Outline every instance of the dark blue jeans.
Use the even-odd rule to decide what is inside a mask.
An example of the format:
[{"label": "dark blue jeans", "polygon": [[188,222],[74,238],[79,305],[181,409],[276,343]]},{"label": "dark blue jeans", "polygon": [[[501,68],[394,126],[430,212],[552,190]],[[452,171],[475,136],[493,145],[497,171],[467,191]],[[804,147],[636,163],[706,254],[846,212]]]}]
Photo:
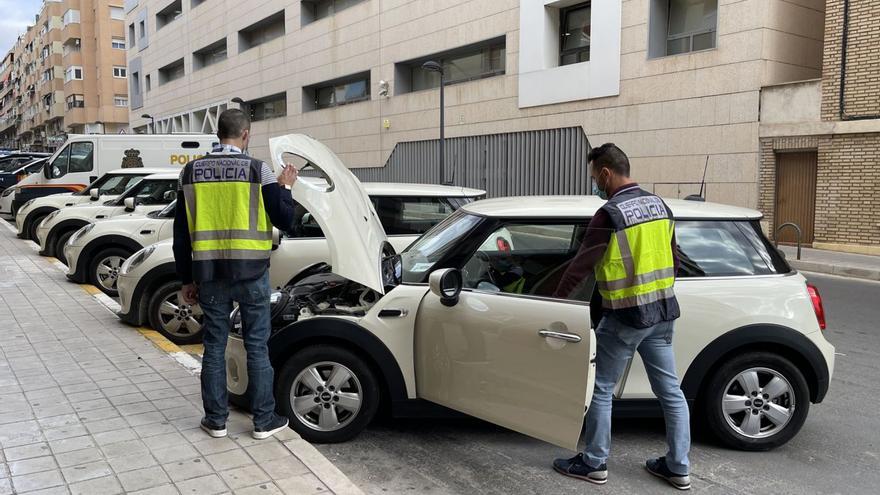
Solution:
[{"label": "dark blue jeans", "polygon": [[230,314],[233,309],[233,301],[238,303],[241,315],[244,343],[247,355],[248,390],[251,400],[254,426],[259,428],[268,426],[274,418],[275,403],[273,393],[274,372],[269,360],[267,343],[270,333],[270,289],[268,271],[258,279],[247,281],[233,281],[223,280],[202,282],[199,286],[199,302],[204,314],[204,352],[201,375],[201,388],[206,420],[218,425],[225,424],[228,416],[228,400],[226,378],[225,353],[230,325]]}]

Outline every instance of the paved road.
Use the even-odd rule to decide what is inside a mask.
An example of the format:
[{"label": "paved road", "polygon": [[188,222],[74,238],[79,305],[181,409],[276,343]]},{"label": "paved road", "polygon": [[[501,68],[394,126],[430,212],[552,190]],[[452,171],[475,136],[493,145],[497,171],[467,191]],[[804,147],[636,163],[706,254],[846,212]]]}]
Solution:
[{"label": "paved road", "polygon": [[[837,367],[826,402],[813,407],[801,434],[783,447],[769,453],[747,453],[723,449],[704,435],[696,437],[692,455],[695,492],[772,494],[833,493],[880,493],[880,328],[880,283],[851,280],[831,276],[809,275],[824,297],[829,326],[826,336],[838,348]],[[373,426],[352,442],[318,448],[367,493],[482,494],[582,494],[600,490],[604,494],[669,493],[673,489],[647,475],[641,467],[646,456],[661,453],[663,446],[663,421],[623,420],[614,421],[614,449],[609,483],[601,488],[559,476],[547,467],[552,459],[567,452],[476,420],[414,421],[389,421]]]}]

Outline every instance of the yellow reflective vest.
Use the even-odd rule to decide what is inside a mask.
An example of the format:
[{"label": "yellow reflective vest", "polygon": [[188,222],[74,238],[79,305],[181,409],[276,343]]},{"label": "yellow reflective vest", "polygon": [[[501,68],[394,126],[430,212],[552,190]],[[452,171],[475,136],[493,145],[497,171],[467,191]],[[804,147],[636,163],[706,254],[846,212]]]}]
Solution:
[{"label": "yellow reflective vest", "polygon": [[186,165],[181,176],[181,185],[184,195],[193,256],[193,280],[198,281],[223,279],[228,280],[250,280],[260,277],[267,269],[272,246],[272,227],[263,203],[261,176],[262,162],[242,154],[216,154],[197,159]]},{"label": "yellow reflective vest", "polygon": [[673,253],[671,248],[674,226],[672,211],[660,198],[634,186],[618,193],[602,207],[610,217],[613,230],[606,252],[595,268],[597,285],[606,311],[610,311],[623,323],[636,328],[646,328],[661,322],[677,319],[681,313],[673,289],[675,278]]}]

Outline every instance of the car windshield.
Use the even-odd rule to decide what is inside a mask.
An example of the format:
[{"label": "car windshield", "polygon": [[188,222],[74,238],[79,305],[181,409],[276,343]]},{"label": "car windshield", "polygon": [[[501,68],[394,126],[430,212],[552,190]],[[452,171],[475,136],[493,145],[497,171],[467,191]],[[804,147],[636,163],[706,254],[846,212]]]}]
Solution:
[{"label": "car windshield", "polygon": [[176,204],[176,200],[161,210],[152,212],[148,214],[149,217],[154,218],[174,218],[175,214]]},{"label": "car windshield", "polygon": [[451,250],[471,232],[483,219],[478,216],[465,213],[461,209],[438,224],[415,242],[401,255],[402,271],[402,282],[407,283],[419,283],[425,278],[425,274],[433,270],[434,266]]},{"label": "car windshield", "polygon": [[103,195],[110,195],[117,196],[121,194],[131,187],[140,182],[145,176],[130,174],[105,174],[90,185],[90,186],[75,194],[83,196],[87,196],[91,194],[91,190],[96,189]]},{"label": "car windshield", "polygon": [[177,183],[177,179],[156,179],[152,180],[142,180],[135,185],[130,187],[120,196],[114,202],[114,206],[119,206],[123,205],[126,198],[133,197],[137,199],[137,204],[148,205],[166,205],[174,200],[173,192],[176,192]]}]

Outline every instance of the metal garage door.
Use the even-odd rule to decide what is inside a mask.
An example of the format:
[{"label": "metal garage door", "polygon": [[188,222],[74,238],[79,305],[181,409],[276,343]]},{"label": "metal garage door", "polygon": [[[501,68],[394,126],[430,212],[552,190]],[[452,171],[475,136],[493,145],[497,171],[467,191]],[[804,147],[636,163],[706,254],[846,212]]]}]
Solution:
[{"label": "metal garage door", "polygon": [[[484,189],[490,197],[517,195],[569,194],[586,194],[589,190],[589,174],[586,161],[590,145],[581,127],[554,129],[451,138],[446,138],[446,179],[457,185]],[[436,183],[440,182],[439,173],[438,140],[399,142],[383,167],[367,168],[356,168],[352,171],[363,181],[374,181],[414,183]]]}]

